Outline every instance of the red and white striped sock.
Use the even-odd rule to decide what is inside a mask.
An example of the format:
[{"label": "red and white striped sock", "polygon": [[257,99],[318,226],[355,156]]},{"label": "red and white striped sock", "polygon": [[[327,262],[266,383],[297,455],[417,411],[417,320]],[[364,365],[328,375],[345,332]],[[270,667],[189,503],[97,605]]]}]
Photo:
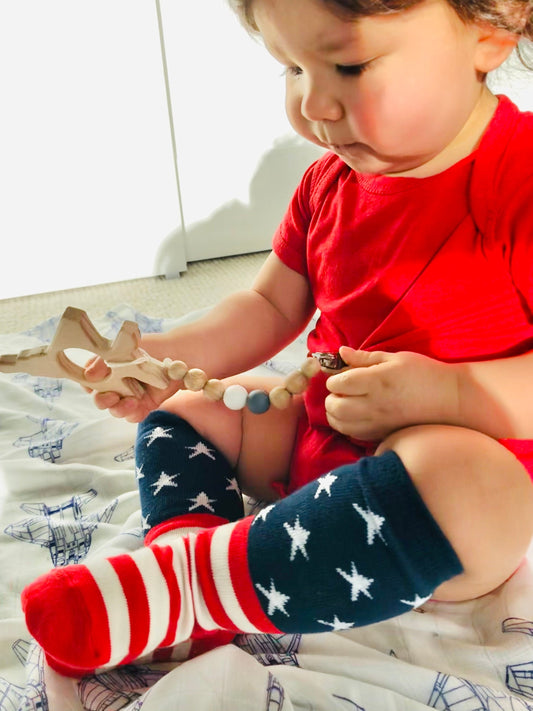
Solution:
[{"label": "red and white striped sock", "polygon": [[209,514],[191,514],[161,525],[159,530],[153,529],[149,542],[157,539],[157,533],[162,534],[159,541],[133,553],[55,569],[37,579],[23,591],[22,602],[28,629],[43,648],[50,666],[64,675],[78,677],[93,673],[102,668],[125,664],[147,657],[160,661],[176,658],[187,658],[232,640],[235,634],[211,625],[204,629],[196,620],[191,586],[192,560],[198,533],[209,527],[220,527],[226,520]]}]

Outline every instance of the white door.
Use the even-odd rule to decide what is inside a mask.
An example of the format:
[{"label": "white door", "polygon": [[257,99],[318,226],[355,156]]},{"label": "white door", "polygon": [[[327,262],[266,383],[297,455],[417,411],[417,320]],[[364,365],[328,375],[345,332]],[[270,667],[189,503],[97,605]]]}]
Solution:
[{"label": "white door", "polygon": [[[241,26],[225,0],[205,0],[185,3],[172,0],[161,0],[161,4],[185,227],[185,247],[187,261],[270,249],[273,234],[306,167],[321,154],[320,150],[296,137],[287,120],[284,109],[284,80],[281,66],[271,58],[258,40],[253,40]],[[168,273],[174,272],[172,247],[161,252],[161,270]]]},{"label": "white door", "polygon": [[[155,0],[0,0],[0,234],[2,249],[0,264],[0,298],[155,275],[160,247],[181,219],[173,157]],[[185,269],[184,248],[175,238],[173,246],[176,264]]]}]

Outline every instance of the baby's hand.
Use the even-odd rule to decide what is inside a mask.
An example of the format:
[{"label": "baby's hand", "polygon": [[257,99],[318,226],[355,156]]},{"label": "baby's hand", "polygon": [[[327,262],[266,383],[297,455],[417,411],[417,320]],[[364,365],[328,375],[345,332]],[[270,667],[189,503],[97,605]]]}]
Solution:
[{"label": "baby's hand", "polygon": [[[94,402],[97,408],[103,410],[107,409],[114,417],[126,419],[128,422],[137,423],[145,419],[147,415],[178,390],[182,381],[171,381],[167,388],[157,388],[137,381],[138,396],[124,396],[112,391],[103,392],[93,391],[89,388],[85,388],[89,392],[94,392]],[[84,374],[86,379],[95,383],[107,377],[111,369],[101,357],[94,357],[86,363]]]},{"label": "baby's hand", "polygon": [[348,367],[340,373],[332,376],[327,380],[327,387],[331,394],[326,399],[326,412],[329,424],[334,429],[350,437],[365,440],[381,440],[393,431],[412,425],[434,423],[456,424],[458,420],[459,404],[457,372],[453,364],[447,364],[422,355],[410,352],[389,353],[383,352],[358,351],[343,346],[339,352]]}]

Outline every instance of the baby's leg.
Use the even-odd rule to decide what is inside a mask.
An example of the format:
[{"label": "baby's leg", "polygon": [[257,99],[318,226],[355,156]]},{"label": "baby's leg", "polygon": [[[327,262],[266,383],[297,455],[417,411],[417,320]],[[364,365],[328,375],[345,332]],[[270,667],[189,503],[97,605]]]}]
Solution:
[{"label": "baby's leg", "polygon": [[[265,510],[254,522],[249,517],[171,541],[164,535],[143,551],[130,556],[56,571],[28,588],[23,597],[28,626],[54,661],[78,660],[78,664],[105,664],[126,656],[130,647],[114,612],[123,595],[108,575],[112,567],[126,596],[129,618],[145,625],[149,639],[179,642],[192,632],[195,621],[203,628],[252,632],[314,632],[348,628],[385,619],[418,606],[430,596],[459,600],[483,594],[500,584],[517,568],[532,535],[533,497],[530,479],[516,459],[496,442],[476,433],[452,427],[426,426],[400,431],[384,442],[378,455],[338,468]],[[59,634],[58,621],[70,613],[84,630],[65,624]],[[141,578],[147,592],[142,596],[138,571],[150,573]],[[111,593],[101,587],[112,581]],[[98,647],[94,644],[96,630],[100,634]]]},{"label": "baby's leg", "polygon": [[[22,597],[28,628],[45,650],[49,662],[57,669],[75,676],[101,666],[125,663],[162,645],[176,645],[192,636],[196,624],[204,630],[225,630],[247,632],[314,632],[349,628],[393,616],[416,606],[444,581],[461,572],[461,563],[420,497],[399,457],[392,451],[333,470],[279,502],[263,510],[260,515],[217,526],[234,515],[235,497],[221,492],[216,471],[209,488],[209,467],[179,478],[178,486],[171,492],[177,516],[167,509],[172,531],[165,521],[148,532],[146,549],[135,553],[53,571],[28,587]],[[156,412],[141,425],[140,449],[150,451],[156,433],[164,451],[174,428],[182,431],[183,420],[168,412]],[[205,492],[204,500],[213,509],[206,513],[189,513],[190,492],[199,485]],[[166,468],[171,469],[172,447],[160,457]],[[184,537],[178,535],[186,529],[190,532]]]}]

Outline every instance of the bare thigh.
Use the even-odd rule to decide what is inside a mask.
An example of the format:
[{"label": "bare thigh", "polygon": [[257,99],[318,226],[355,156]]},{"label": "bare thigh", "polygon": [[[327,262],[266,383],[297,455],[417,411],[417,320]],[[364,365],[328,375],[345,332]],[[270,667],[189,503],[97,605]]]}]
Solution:
[{"label": "bare thigh", "polygon": [[464,572],[439,586],[433,595],[437,600],[461,600],[475,598],[497,588],[516,570],[525,556],[533,535],[533,486],[529,475],[515,456],[496,441],[480,433],[458,427],[434,425],[407,428],[392,434],[379,446],[377,454],[392,449],[399,455],[426,505],[453,547],[463,566]]},{"label": "bare thigh", "polygon": [[[271,486],[273,482],[287,481],[296,432],[298,419],[303,411],[302,397],[294,396],[288,408],[281,410],[271,407],[265,414],[257,415],[246,409],[235,411],[229,409],[221,402],[210,401],[202,394],[183,390],[168,399],[161,407],[183,418],[225,455],[233,468],[243,492],[260,500],[269,501],[274,500],[276,496]],[[277,378],[239,375],[224,381],[226,385],[238,382],[249,390],[262,389],[268,392],[283,381]]]}]

